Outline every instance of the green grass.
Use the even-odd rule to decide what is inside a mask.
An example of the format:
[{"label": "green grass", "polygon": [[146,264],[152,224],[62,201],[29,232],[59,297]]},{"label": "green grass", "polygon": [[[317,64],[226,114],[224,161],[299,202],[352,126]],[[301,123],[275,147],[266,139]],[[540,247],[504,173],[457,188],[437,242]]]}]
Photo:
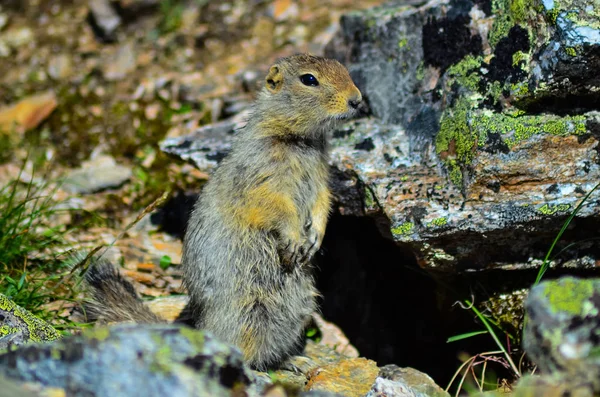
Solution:
[{"label": "green grass", "polygon": [[50,322],[58,328],[69,328],[72,324],[59,317],[60,305],[52,312],[43,307],[53,301],[76,301],[76,292],[70,283],[64,282],[69,272],[69,265],[67,261],[69,243],[64,238],[78,227],[64,223],[60,216],[73,210],[65,207],[65,203],[60,203],[52,198],[58,186],[34,182],[34,176],[26,183],[20,182],[23,172],[0,189],[0,292],[16,303],[41,318]]}]

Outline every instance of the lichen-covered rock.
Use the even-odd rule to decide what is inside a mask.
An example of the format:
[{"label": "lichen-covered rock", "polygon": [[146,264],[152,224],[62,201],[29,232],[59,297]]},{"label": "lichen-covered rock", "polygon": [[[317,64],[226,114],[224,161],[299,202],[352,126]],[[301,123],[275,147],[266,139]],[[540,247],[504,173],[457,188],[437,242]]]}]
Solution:
[{"label": "lichen-covered rock", "polygon": [[529,356],[537,365],[541,372],[569,385],[574,389],[584,388],[600,394],[600,325],[600,279],[579,279],[571,277],[564,277],[557,280],[544,282],[532,288],[526,301],[527,320],[524,335],[524,347]]},{"label": "lichen-covered rock", "polygon": [[[456,271],[496,267],[513,268],[536,266],[567,216],[600,179],[599,126],[600,81],[596,73],[600,49],[593,32],[600,21],[596,12],[582,13],[590,5],[583,0],[559,3],[518,0],[480,1],[432,0],[426,3],[394,2],[369,10],[351,13],[341,18],[342,29],[326,53],[345,62],[376,117],[391,126],[368,120],[338,135],[333,163],[344,169],[353,169],[374,197],[365,197],[365,203],[376,201],[391,222],[390,228],[395,240],[410,244],[424,267]],[[563,264],[582,267],[594,265],[599,251],[589,244],[562,255]],[[578,214],[582,232],[598,226],[600,212],[597,195]],[[568,40],[580,40],[574,56],[568,55],[570,46]],[[560,23],[565,18],[571,21],[568,35]],[[565,245],[582,237],[572,236],[563,241]],[[549,12],[539,13],[544,6]]]},{"label": "lichen-covered rock", "polygon": [[33,342],[43,342],[52,341],[60,338],[60,334],[50,325],[16,304],[5,296],[0,293],[0,352],[10,346],[18,346],[30,341]]},{"label": "lichen-covered rock", "polygon": [[188,328],[171,325],[128,325],[92,329],[80,336],[76,336],[46,345],[29,345],[0,355],[0,371],[10,379],[27,382],[35,382],[47,386],[62,388],[69,395],[104,396],[126,395],[153,396],[175,395],[180,396],[231,396],[232,389],[245,390],[250,383],[251,374],[244,369],[241,354],[238,350],[219,342],[206,333]]},{"label": "lichen-covered rock", "polygon": [[449,397],[449,394],[438,386],[429,376],[419,371],[412,368],[401,368],[395,365],[387,365],[381,368],[374,385],[365,397]]}]

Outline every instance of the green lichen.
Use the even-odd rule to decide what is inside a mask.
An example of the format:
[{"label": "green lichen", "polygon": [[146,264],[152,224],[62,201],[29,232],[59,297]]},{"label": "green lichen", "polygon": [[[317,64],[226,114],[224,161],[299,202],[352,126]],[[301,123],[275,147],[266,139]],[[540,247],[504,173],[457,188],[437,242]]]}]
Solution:
[{"label": "green lichen", "polygon": [[488,133],[497,133],[502,135],[504,141],[510,149],[523,141],[537,134],[548,134],[557,136],[581,135],[586,133],[586,117],[580,115],[563,117],[548,115],[523,115],[518,117],[514,117],[504,114],[489,111],[480,113],[473,117],[472,126],[477,132],[480,142],[486,142]]},{"label": "green lichen", "polygon": [[449,67],[447,71],[447,76],[457,82],[461,86],[466,88],[474,92],[478,90],[480,79],[479,70],[481,66],[482,60],[481,56],[476,57],[472,55],[468,55],[460,62]]},{"label": "green lichen", "polygon": [[427,227],[439,227],[444,226],[446,225],[448,221],[446,217],[439,217],[441,218],[436,218],[427,224]]},{"label": "green lichen", "polygon": [[436,138],[436,152],[441,155],[444,159],[449,172],[450,180],[459,187],[462,183],[462,173],[461,166],[470,164],[475,155],[478,140],[476,135],[469,126],[470,110],[471,104],[467,99],[461,98],[454,107],[446,109],[443,114],[441,119],[439,132]]},{"label": "green lichen", "polygon": [[566,278],[558,281],[545,284],[544,295],[550,304],[550,306],[554,312],[564,312],[579,316],[594,315],[593,311],[598,311],[594,307],[589,305],[589,299],[592,297],[594,290],[593,280],[577,280],[573,278]]},{"label": "green lichen", "polygon": [[543,215],[553,215],[559,213],[563,213],[567,212],[571,209],[571,205],[567,204],[561,204],[553,205],[545,204],[536,210]]},{"label": "green lichen", "polygon": [[414,227],[414,224],[410,222],[406,222],[394,228],[390,231],[394,234],[392,235],[398,236],[407,235],[411,233]]},{"label": "green lichen", "polygon": [[398,47],[401,49],[406,48],[406,50],[410,50],[410,47],[408,46],[408,42],[407,38],[402,38],[398,43]]},{"label": "green lichen", "polygon": [[[61,338],[60,334],[50,325],[14,303],[2,294],[0,294],[0,310],[10,313],[22,321],[28,331],[30,340],[36,342],[40,342],[56,340]],[[8,332],[10,328],[13,330],[20,331],[18,328],[14,327],[8,327],[3,330]]]},{"label": "green lichen", "polygon": [[0,337],[2,337],[8,335],[17,333],[20,331],[19,329],[15,327],[11,327],[7,325],[3,325],[1,326],[0,327]]},{"label": "green lichen", "polygon": [[505,14],[497,15],[491,29],[488,35],[488,41],[490,45],[494,48],[502,38],[507,37],[510,30],[516,23],[507,15]]},{"label": "green lichen", "polygon": [[172,350],[167,344],[161,343],[159,348],[154,355],[153,360],[150,365],[149,369],[154,372],[166,374],[171,374],[173,370]]},{"label": "green lichen", "polygon": [[522,81],[517,83],[511,84],[510,89],[510,95],[516,98],[522,98],[528,96],[530,93],[528,84],[526,81]]},{"label": "green lichen", "polygon": [[204,337],[204,332],[189,328],[181,328],[180,331],[181,335],[187,338],[192,345],[194,346],[198,349],[202,349],[204,345],[205,340]]},{"label": "green lichen", "polygon": [[84,331],[84,334],[87,338],[102,341],[106,339],[110,336],[110,329],[107,327],[99,327],[95,328],[91,328]]},{"label": "green lichen", "polygon": [[513,67],[518,67],[522,64],[524,63],[528,63],[529,58],[530,58],[528,53],[525,53],[521,51],[518,51],[513,54],[512,59],[512,63]]},{"label": "green lichen", "polygon": [[424,64],[422,61],[418,66],[416,72],[416,79],[420,81],[424,79]]},{"label": "green lichen", "polygon": [[573,57],[577,56],[577,52],[575,48],[573,47],[566,47],[565,50],[565,52],[569,55]]}]

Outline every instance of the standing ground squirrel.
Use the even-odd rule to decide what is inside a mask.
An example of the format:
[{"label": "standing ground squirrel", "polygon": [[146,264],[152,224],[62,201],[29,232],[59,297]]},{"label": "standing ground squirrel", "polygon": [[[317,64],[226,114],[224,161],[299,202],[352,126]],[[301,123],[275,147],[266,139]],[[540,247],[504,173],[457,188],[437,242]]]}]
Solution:
[{"label": "standing ground squirrel", "polygon": [[[327,134],[337,122],[353,116],[362,98],[345,67],[337,61],[309,55],[296,55],[278,60],[270,69],[246,125],[238,132],[231,152],[223,161],[205,187],[191,214],[184,240],[183,254],[184,284],[189,292],[191,313],[196,327],[209,330],[220,339],[238,346],[250,366],[262,370],[277,367],[291,356],[301,352],[304,326],[316,308],[316,292],[310,261],[321,245],[330,208],[329,174]],[[100,316],[109,321],[136,320],[131,313],[143,311],[138,302],[125,304],[136,297],[131,287],[126,287],[116,271],[104,266],[92,266],[87,277],[96,301],[87,310],[94,316]],[[154,321],[154,315],[137,313],[140,322]],[[133,308],[127,316],[128,305]]]}]

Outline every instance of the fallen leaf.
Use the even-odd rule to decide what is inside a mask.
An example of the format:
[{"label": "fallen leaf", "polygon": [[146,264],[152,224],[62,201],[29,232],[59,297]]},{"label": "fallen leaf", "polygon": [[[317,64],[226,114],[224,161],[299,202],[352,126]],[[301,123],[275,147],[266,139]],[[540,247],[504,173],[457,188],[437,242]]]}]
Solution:
[{"label": "fallen leaf", "polygon": [[51,114],[57,105],[57,100],[53,91],[30,96],[25,98],[13,105],[2,108],[0,108],[0,132],[8,133],[14,128],[20,133],[36,127]]}]

